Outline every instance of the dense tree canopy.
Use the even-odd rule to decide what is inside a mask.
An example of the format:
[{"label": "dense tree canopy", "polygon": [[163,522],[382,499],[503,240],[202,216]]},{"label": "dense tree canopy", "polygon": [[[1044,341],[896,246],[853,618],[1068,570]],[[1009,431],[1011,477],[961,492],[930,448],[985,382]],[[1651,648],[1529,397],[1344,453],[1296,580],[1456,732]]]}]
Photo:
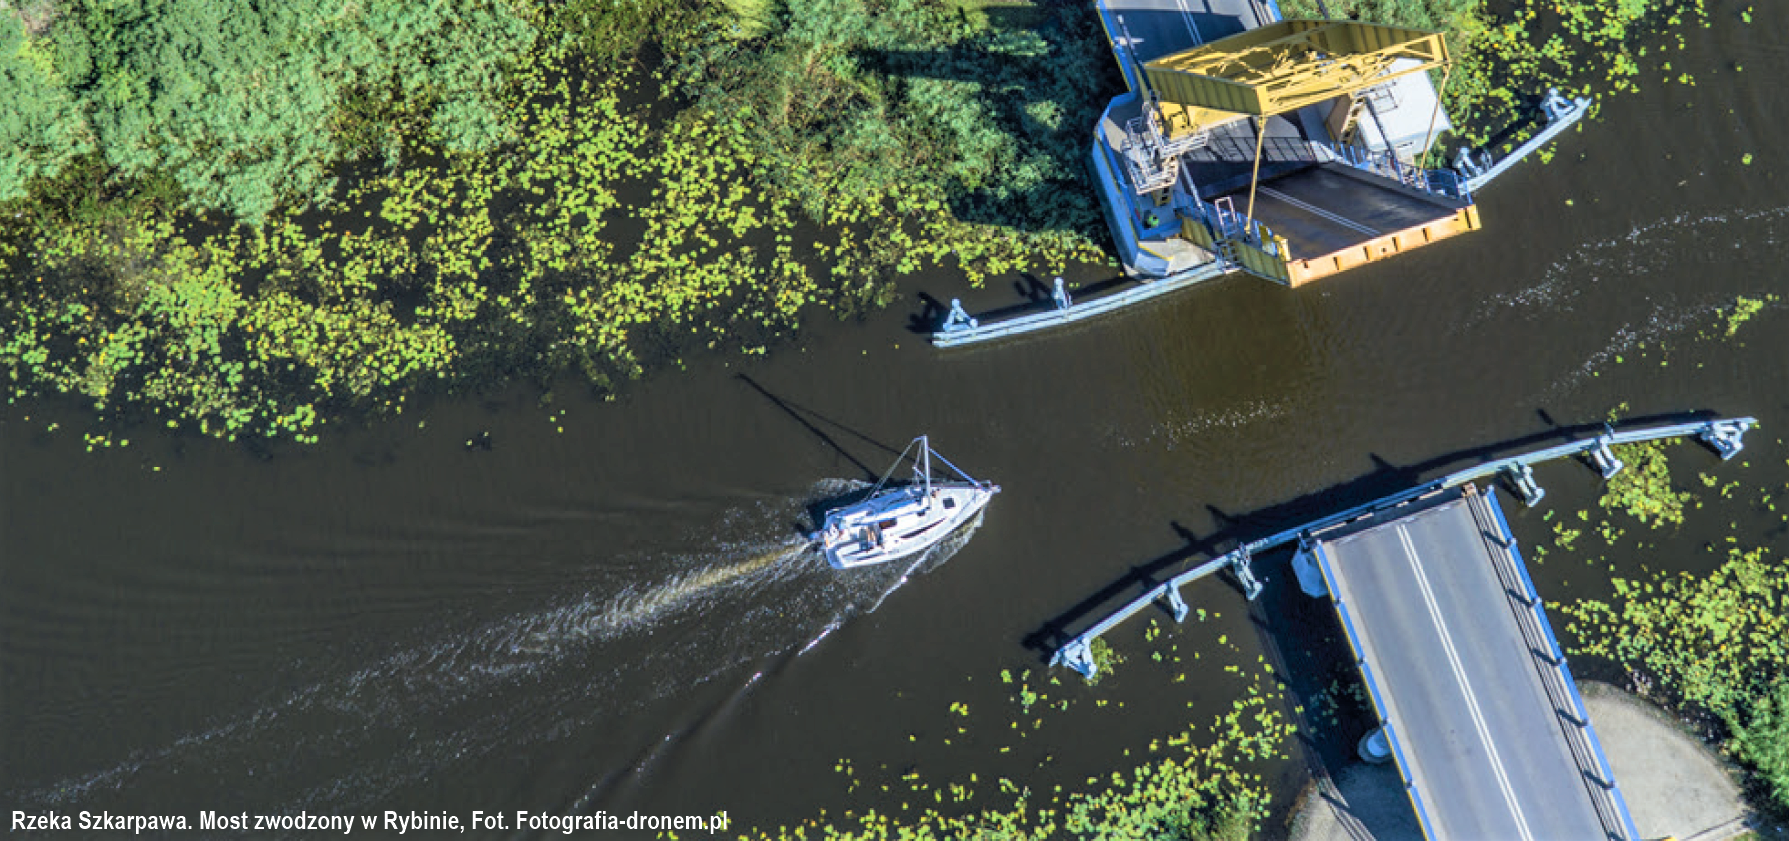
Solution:
[{"label": "dense tree canopy", "polygon": [[405,116],[422,117],[432,138],[449,150],[486,150],[505,138],[493,97],[504,78],[503,68],[530,48],[537,30],[508,0],[426,0],[398,3],[363,3],[346,0],[66,0],[28,25],[26,14],[0,15],[0,97],[0,133],[0,171],[0,200],[21,197],[33,179],[53,176],[72,158],[95,147],[124,178],[169,175],[196,207],[224,209],[247,219],[261,219],[287,197],[312,195],[328,183],[329,166],[376,144],[396,150],[395,122]]},{"label": "dense tree canopy", "polygon": [[47,44],[29,36],[24,15],[0,13],[0,103],[7,104],[0,108],[0,201],[22,197],[32,181],[56,174],[70,159],[93,150],[90,129],[70,90],[58,72]]}]

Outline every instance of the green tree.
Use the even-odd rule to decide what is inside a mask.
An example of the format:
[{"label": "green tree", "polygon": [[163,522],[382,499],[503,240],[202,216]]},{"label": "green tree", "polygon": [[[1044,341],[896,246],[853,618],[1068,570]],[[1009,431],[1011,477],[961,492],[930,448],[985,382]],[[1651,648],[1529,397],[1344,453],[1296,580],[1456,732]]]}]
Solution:
[{"label": "green tree", "polygon": [[[261,3],[250,0],[75,0],[55,26],[55,41],[68,46],[44,72],[60,75],[90,119],[105,161],[129,179],[165,172],[185,190],[193,206],[226,210],[256,221],[290,198],[314,198],[329,189],[329,167],[355,151],[341,143],[346,122],[421,116],[432,141],[449,151],[488,150],[508,136],[508,124],[493,98],[504,82],[507,64],[532,46],[536,27],[505,0],[348,3],[313,0]],[[33,97],[13,97],[5,107],[15,108]],[[350,100],[362,106],[344,116],[342,105]],[[6,114],[0,125],[19,122],[18,115]]]},{"label": "green tree", "polygon": [[1770,786],[1779,807],[1789,811],[1789,676],[1777,676],[1768,692],[1761,692],[1747,702],[1743,723],[1737,720],[1729,721],[1737,751],[1742,758],[1756,767],[1760,778]]},{"label": "green tree", "polygon": [[[33,37],[30,31],[46,24],[29,19],[25,13],[0,6],[0,102],[6,105],[0,108],[0,202],[23,198],[34,181],[56,176],[70,159],[92,151],[92,137],[85,118],[56,67],[56,44],[47,38]],[[83,54],[76,49],[66,63],[78,67]]]}]

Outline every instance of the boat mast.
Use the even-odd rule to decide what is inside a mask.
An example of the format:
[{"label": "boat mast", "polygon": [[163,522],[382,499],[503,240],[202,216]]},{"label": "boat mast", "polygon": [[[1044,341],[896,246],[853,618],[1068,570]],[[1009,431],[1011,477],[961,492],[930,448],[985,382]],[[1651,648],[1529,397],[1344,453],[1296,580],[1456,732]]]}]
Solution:
[{"label": "boat mast", "polygon": [[921,471],[923,479],[925,499],[929,500],[931,491],[930,453],[928,436],[922,435],[919,439],[921,450]]}]

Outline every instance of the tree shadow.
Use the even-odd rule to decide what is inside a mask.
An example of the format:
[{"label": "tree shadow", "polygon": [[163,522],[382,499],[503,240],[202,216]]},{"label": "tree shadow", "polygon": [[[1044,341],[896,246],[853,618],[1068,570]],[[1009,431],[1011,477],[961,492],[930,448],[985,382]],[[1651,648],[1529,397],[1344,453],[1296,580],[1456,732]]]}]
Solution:
[{"label": "tree shadow", "polygon": [[957,220],[1032,233],[1071,232],[1095,234],[1101,218],[1085,159],[1089,135],[1107,102],[1127,89],[1104,38],[1097,13],[1089,5],[1043,0],[1028,5],[958,9],[965,24],[954,43],[933,48],[870,47],[851,50],[850,60],[868,75],[886,80],[887,106],[924,115],[917,138],[947,159],[936,171],[944,174],[946,187],[939,199]]}]

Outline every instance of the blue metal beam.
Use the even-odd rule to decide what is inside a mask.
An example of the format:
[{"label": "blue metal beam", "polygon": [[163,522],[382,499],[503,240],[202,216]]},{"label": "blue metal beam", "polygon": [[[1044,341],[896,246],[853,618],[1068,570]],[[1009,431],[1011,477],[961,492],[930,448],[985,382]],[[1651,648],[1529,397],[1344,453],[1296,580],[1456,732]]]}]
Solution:
[{"label": "blue metal beam", "polygon": [[1063,305],[1067,297],[1066,289],[1057,300],[1053,309],[1002,321],[980,324],[971,319],[967,323],[961,320],[947,321],[941,330],[932,334],[933,345],[942,348],[954,347],[1000,339],[1099,316],[1133,304],[1171,293],[1194,284],[1228,274],[1233,267],[1221,259],[1200,265],[1171,278],[1144,283],[1121,292]]}]

